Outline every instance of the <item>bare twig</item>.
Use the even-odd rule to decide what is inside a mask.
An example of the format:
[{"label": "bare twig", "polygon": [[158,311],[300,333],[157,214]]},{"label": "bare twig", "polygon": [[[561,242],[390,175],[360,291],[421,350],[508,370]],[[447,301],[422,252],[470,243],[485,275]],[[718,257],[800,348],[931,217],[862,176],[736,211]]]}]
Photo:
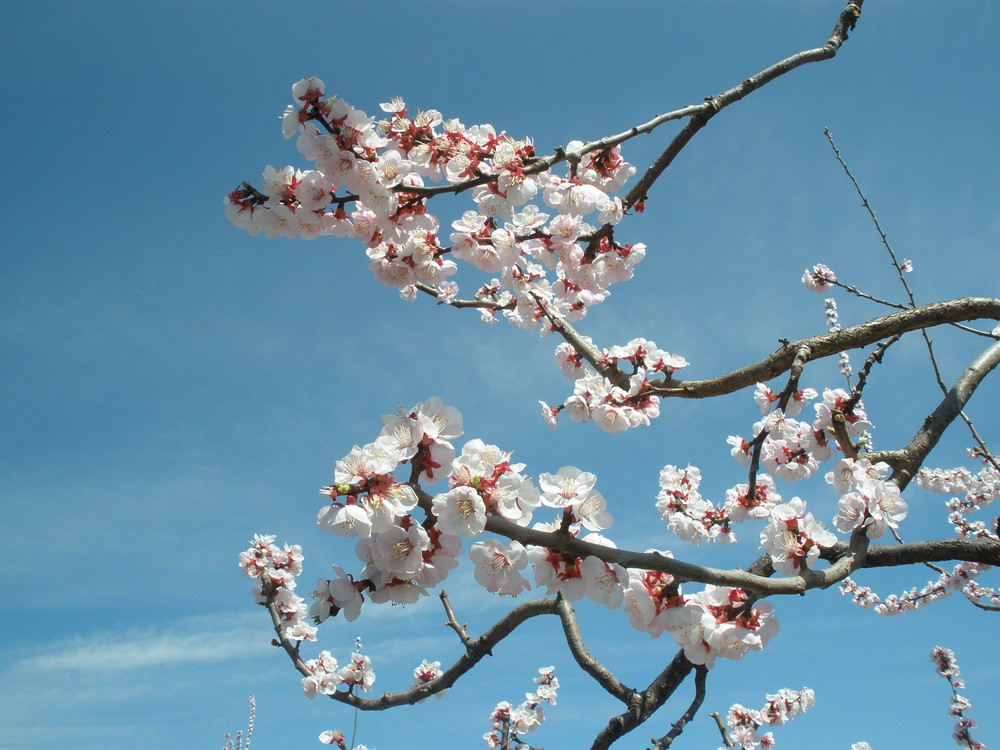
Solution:
[{"label": "bare twig", "polygon": [[671,141],[666,148],[632,188],[623,200],[626,210],[645,198],[650,188],[692,138],[717,114],[726,107],[741,100],[775,79],[803,65],[833,58],[847,37],[848,30],[853,28],[861,12],[862,0],[857,0],[848,4],[841,14],[832,34],[822,47],[800,52],[778,62],[750,77],[731,89],[706,99],[705,103],[690,114],[690,120]]},{"label": "bare twig", "polygon": [[[908,282],[904,271],[875,212],[861,188],[859,183],[847,164],[836,145],[831,132],[825,128],[824,132],[838,161],[851,181],[879,236],[882,244],[885,248],[909,301],[911,309],[917,307],[916,301]],[[930,362],[939,388],[947,394],[947,389],[937,361],[932,342],[926,329],[922,329],[921,334],[925,342]],[[990,456],[989,452],[969,417],[962,412],[961,417],[969,428],[974,440]],[[950,323],[962,330],[978,335],[994,338],[993,334],[956,323]],[[991,456],[989,461],[1000,471],[1000,465]],[[850,291],[871,299],[875,299],[862,294],[852,287]],[[879,300],[876,300],[885,304],[893,304]]]},{"label": "bare twig", "polygon": [[474,640],[468,636],[466,628],[469,623],[460,624],[455,615],[446,591],[442,589],[439,596],[447,615],[448,619],[445,625],[451,628],[455,631],[463,645],[467,648],[473,646]]},{"label": "bare twig", "polygon": [[725,747],[729,748],[733,748],[734,746],[730,738],[723,721],[719,713],[713,711],[710,715],[715,721],[719,730]]}]

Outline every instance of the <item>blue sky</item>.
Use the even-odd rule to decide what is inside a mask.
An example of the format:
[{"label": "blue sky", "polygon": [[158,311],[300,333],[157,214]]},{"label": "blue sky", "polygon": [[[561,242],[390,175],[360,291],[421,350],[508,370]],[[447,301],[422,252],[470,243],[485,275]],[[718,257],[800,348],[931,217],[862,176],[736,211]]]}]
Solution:
[{"label": "blue sky", "polygon": [[[553,434],[538,419],[537,399],[559,402],[570,389],[551,361],[554,342],[499,325],[486,329],[474,313],[407,304],[371,279],[361,245],[348,240],[269,241],[236,231],[222,216],[222,195],[269,164],[305,166],[277,123],[295,79],[318,74],[332,92],[370,113],[391,98],[534,138],[538,151],[615,132],[727,88],[779,58],[824,42],[842,6],[829,2],[383,2],[40,2],[7,7],[0,42],[7,183],[0,279],[0,369],[6,394],[0,419],[0,486],[8,547],[0,637],[0,750],[217,747],[245,721],[247,695],[257,695],[256,749],[314,747],[323,729],[351,726],[352,712],[327,701],[306,701],[235,563],[255,531],[303,544],[306,588],[335,561],[354,568],[352,549],[316,529],[313,519],[337,459],[377,435],[380,415],[437,394],[463,411],[467,434],[512,450],[534,475],[570,464],[594,472],[617,520],[612,535],[622,547],[671,546],[653,506],[658,470],[667,463],[702,467],[705,495],[716,500],[740,478],[724,437],[748,430],[756,413],[747,393],[717,403],[669,402],[653,426],[614,437],[568,422]],[[986,1],[955,4],[872,0],[838,59],[799,70],[722,113],[685,151],[622,230],[650,247],[636,280],[622,287],[580,327],[604,347],[642,335],[691,361],[690,377],[709,377],[768,354],[780,339],[823,331],[822,303],[798,283],[803,269],[819,261],[873,293],[900,298],[874,232],[821,133],[829,126],[872,200],[898,252],[917,266],[911,281],[920,301],[999,293],[996,129],[1000,8]],[[780,687],[814,687],[818,705],[776,735],[781,746],[835,750],[866,738],[876,749],[949,743],[948,686],[934,675],[926,654],[938,643],[956,650],[985,743],[1000,741],[1000,726],[986,711],[1000,693],[994,618],[956,600],[892,621],[853,608],[834,591],[775,603],[784,630],[763,652],[713,670],[705,709],[675,747],[714,747],[719,738],[706,715],[738,701],[753,707]],[[358,740],[374,750],[441,744],[475,748],[497,700],[520,701],[538,667],[555,663],[564,689],[534,743],[557,749],[584,747],[615,708],[572,670],[552,622],[535,622],[510,640],[483,670],[440,702],[359,718]],[[460,649],[434,599],[406,608],[369,609],[357,623],[330,622],[320,643],[343,659],[360,634],[379,674],[376,690],[401,690],[421,658],[453,661]],[[893,447],[916,429],[938,398],[917,342],[899,346],[866,398],[880,447]],[[629,630],[624,615],[578,607],[591,650],[631,684],[645,684],[675,649]],[[505,608],[458,571],[445,588],[474,632],[489,626]],[[913,491],[907,539],[948,536],[941,498]],[[676,556],[724,567],[744,564],[757,555],[753,543],[722,551],[673,544]],[[935,334],[947,378],[960,372],[982,344],[944,332]],[[978,393],[969,410],[995,447],[999,388],[994,381]],[[928,575],[914,569],[859,576],[885,594],[925,583]],[[662,734],[687,706],[689,687],[622,747]],[[670,131],[628,143],[625,157],[641,167],[661,149]],[[933,465],[956,465],[969,439],[958,430],[931,456]],[[840,384],[830,366],[810,367],[803,383],[819,388]],[[841,298],[845,324],[881,312]],[[814,486],[817,508],[834,508],[835,498]]]}]

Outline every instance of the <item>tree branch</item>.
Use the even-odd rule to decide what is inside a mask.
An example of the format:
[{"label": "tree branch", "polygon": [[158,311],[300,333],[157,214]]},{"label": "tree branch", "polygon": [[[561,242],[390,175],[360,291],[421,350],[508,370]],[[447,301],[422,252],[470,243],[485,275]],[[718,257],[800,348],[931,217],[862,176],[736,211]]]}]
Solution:
[{"label": "tree branch", "polygon": [[[872,545],[868,548],[863,568],[892,567],[929,562],[958,561],[973,562],[990,565],[1000,565],[1000,542],[986,539],[973,540],[952,538],[908,543],[893,545]],[[847,543],[839,542],[831,547],[823,550],[820,556],[825,559],[834,560],[839,558],[847,548]]]},{"label": "tree branch", "polygon": [[967,367],[932,414],[926,418],[923,425],[910,442],[903,450],[902,455],[895,464],[892,478],[901,490],[907,486],[931,450],[937,443],[947,428],[959,415],[970,398],[984,378],[1000,363],[1000,340],[989,347]]},{"label": "tree branch", "polygon": [[627,687],[616,678],[613,673],[591,655],[585,647],[574,609],[570,603],[560,596],[557,605],[557,612],[561,620],[567,643],[574,658],[579,666],[610,694],[627,705],[635,699],[638,694],[632,689]]},{"label": "tree branch", "polygon": [[706,99],[705,103],[690,113],[690,120],[675,136],[658,158],[632,188],[623,200],[626,210],[645,198],[649,189],[693,137],[717,114],[726,107],[741,100],[773,80],[803,65],[833,58],[847,37],[848,30],[853,28],[861,12],[862,0],[853,0],[842,12],[831,36],[822,47],[800,52],[776,63],[728,90]]},{"label": "tree branch", "polygon": [[1000,299],[970,297],[930,304],[892,314],[837,331],[784,344],[782,348],[760,361],[721,376],[706,380],[692,381],[667,380],[652,383],[650,394],[662,397],[703,398],[731,393],[774,378],[789,370],[798,351],[803,347],[808,347],[811,361],[838,354],[847,350],[865,347],[890,336],[959,321],[982,319],[1000,320]]},{"label": "tree branch", "polygon": [[672,729],[660,739],[652,739],[652,750],[663,750],[671,745],[674,739],[682,733],[685,726],[692,720],[703,703],[706,692],[706,679],[708,670],[705,666],[700,665],[695,668],[695,695],[686,712],[672,725]]},{"label": "tree branch", "polygon": [[[492,655],[492,648],[508,636],[522,623],[539,615],[558,614],[556,597],[524,602],[508,613],[479,638],[470,639],[465,653],[436,679],[399,693],[385,693],[376,699],[365,699],[348,692],[338,691],[328,696],[333,700],[367,711],[379,711],[401,705],[411,705],[450,688],[466,673],[485,657]],[[266,599],[265,605],[270,613],[279,644],[293,661],[297,670],[307,678],[313,674],[298,656],[298,646],[287,638],[274,602],[274,591],[265,589]]]},{"label": "tree branch", "polygon": [[661,707],[694,668],[693,664],[684,656],[683,650],[678,650],[669,665],[652,681],[650,685],[626,711],[612,718],[595,738],[590,750],[605,750],[615,741],[640,725]]}]

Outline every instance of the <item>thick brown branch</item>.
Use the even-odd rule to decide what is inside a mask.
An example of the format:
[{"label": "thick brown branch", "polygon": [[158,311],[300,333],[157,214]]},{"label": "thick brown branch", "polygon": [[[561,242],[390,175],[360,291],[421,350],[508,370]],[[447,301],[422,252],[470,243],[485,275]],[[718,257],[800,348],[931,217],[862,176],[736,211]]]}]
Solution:
[{"label": "thick brown branch", "polygon": [[663,750],[671,745],[674,739],[682,733],[684,728],[694,717],[704,701],[706,690],[707,667],[700,665],[695,668],[695,695],[690,705],[683,715],[673,724],[671,730],[664,736],[658,739],[652,739],[652,750]]},{"label": "thick brown branch", "polygon": [[643,723],[658,710],[675,691],[693,669],[694,665],[684,656],[683,650],[679,650],[670,663],[652,682],[636,701],[624,712],[612,718],[596,737],[590,750],[604,750],[617,740]]},{"label": "thick brown branch", "polygon": [[847,350],[865,347],[890,336],[959,321],[982,319],[1000,320],[1000,299],[971,297],[930,304],[882,317],[838,331],[788,343],[765,359],[716,378],[698,381],[685,381],[671,380],[654,383],[651,394],[663,397],[703,398],[731,393],[777,377],[790,369],[796,354],[803,347],[809,347],[811,360],[821,359]]},{"label": "thick brown branch", "polygon": [[910,482],[921,465],[947,428],[961,413],[969,399],[986,376],[1000,364],[1000,340],[988,348],[967,367],[932,414],[927,417],[923,425],[903,451],[900,459],[895,463],[892,478],[901,490]]},{"label": "thick brown branch", "polygon": [[[919,542],[912,542],[896,545],[869,545],[863,568],[890,567],[922,563],[950,561],[962,561],[993,565],[1000,565],[1000,542],[986,539],[975,540],[961,539],[941,539]],[[822,551],[821,556],[825,559],[837,559],[847,550],[847,544],[842,542]]]},{"label": "thick brown branch", "polygon": [[[486,530],[519,542],[558,550],[583,558],[594,556],[606,562],[620,565],[626,568],[665,572],[670,574],[680,581],[690,581],[742,588],[762,596],[780,594],[800,594],[809,588],[819,585],[818,581],[811,581],[814,585],[800,577],[773,579],[751,574],[739,569],[723,570],[697,565],[654,553],[642,553],[616,549],[583,541],[569,534],[547,532],[523,527],[499,516],[491,516],[487,519]],[[831,581],[826,585],[831,585],[837,581]]]}]

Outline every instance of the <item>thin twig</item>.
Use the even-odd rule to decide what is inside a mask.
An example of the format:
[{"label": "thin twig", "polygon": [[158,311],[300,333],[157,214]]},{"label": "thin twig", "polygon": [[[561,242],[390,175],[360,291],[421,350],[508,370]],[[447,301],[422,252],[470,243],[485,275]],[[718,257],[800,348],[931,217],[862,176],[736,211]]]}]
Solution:
[{"label": "thin twig", "polygon": [[714,712],[709,715],[715,720],[720,732],[725,747],[729,748],[733,748],[734,746],[730,738],[725,726],[719,713]]},{"label": "thin twig", "polygon": [[[880,242],[885,248],[909,301],[911,308],[916,308],[917,304],[902,267],[875,212],[839,150],[829,129],[824,127],[824,133],[830,144],[836,159],[840,163],[862,201],[862,205],[866,210],[880,238]],[[933,344],[926,329],[921,329],[921,335],[925,342],[929,358],[938,386],[943,393],[947,393],[947,387],[942,376],[934,350]],[[989,455],[989,451],[976,430],[970,418],[962,412],[961,417],[969,428],[973,438],[982,449]],[[963,330],[976,334],[993,337],[991,334],[953,323]],[[996,468],[1000,469],[1000,464],[991,461]]]},{"label": "thin twig", "polygon": [[446,591],[442,589],[439,596],[449,620],[444,624],[455,631],[463,645],[469,648],[473,643],[475,639],[470,638],[466,630],[468,623],[460,624],[457,620]]}]

